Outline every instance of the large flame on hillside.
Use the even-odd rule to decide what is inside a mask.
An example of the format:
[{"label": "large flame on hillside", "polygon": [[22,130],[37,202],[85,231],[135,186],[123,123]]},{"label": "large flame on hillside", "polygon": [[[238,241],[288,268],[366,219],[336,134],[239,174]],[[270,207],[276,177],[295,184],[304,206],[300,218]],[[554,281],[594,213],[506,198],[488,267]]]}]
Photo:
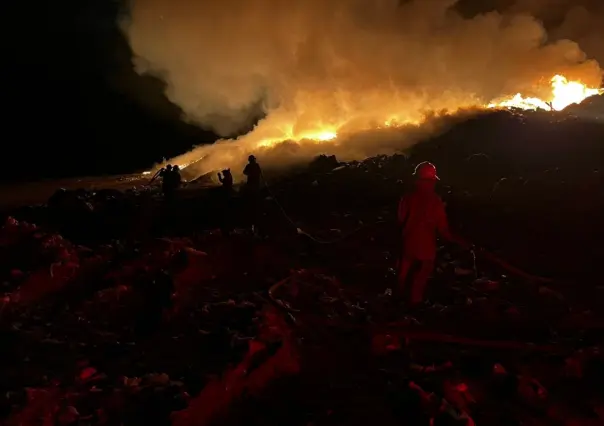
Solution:
[{"label": "large flame on hillside", "polygon": [[523,97],[519,92],[512,98],[495,101],[489,104],[487,108],[516,108],[526,110],[534,110],[541,109],[549,111],[560,111],[572,104],[579,104],[587,98],[593,96],[604,93],[603,89],[590,88],[578,81],[570,81],[565,77],[561,75],[555,75],[551,80],[552,91],[551,98],[547,100],[534,97]]},{"label": "large flame on hillside", "polygon": [[315,131],[304,131],[296,134],[292,129],[293,126],[289,126],[289,128],[283,131],[282,136],[274,138],[263,139],[258,145],[260,147],[269,147],[289,139],[290,140],[298,141],[303,140],[310,140],[320,142],[330,141],[336,138],[338,134],[336,129],[333,127],[325,127]]}]

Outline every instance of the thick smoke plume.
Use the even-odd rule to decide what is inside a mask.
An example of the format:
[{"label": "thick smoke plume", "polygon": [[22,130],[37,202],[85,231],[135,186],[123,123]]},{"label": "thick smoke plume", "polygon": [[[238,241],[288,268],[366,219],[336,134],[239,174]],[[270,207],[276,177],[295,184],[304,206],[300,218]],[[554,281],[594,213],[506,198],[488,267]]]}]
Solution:
[{"label": "thick smoke plume", "polygon": [[552,40],[565,39],[576,41],[589,56],[604,64],[604,3],[600,0],[518,0],[507,10],[507,13],[528,13],[543,20]]},{"label": "thick smoke plume", "polygon": [[481,106],[498,97],[517,93],[547,98],[550,93],[549,78],[558,73],[593,86],[601,85],[602,72],[597,62],[588,59],[577,43],[565,39],[549,42],[543,24],[525,12],[509,13],[489,12],[466,19],[455,11],[456,0],[133,0],[130,19],[123,25],[137,59],[138,72],[159,74],[168,82],[168,97],[183,109],[188,120],[227,136],[247,127],[258,105],[262,105],[266,116],[251,133],[238,139],[200,148],[176,160],[187,163],[204,155],[204,160],[198,163],[199,172],[241,164],[250,151],[285,140],[294,141],[325,139],[334,132],[339,133],[336,142],[286,144],[264,154],[267,158],[306,157],[328,149],[348,157],[358,157],[409,146],[433,131],[442,130],[453,119],[441,115]]}]

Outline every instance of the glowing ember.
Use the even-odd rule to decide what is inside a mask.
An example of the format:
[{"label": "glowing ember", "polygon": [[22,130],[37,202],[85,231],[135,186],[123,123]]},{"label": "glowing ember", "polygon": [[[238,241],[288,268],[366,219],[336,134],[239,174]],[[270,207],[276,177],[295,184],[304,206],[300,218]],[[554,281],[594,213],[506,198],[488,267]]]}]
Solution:
[{"label": "glowing ember", "polygon": [[327,141],[335,139],[337,136],[337,132],[331,131],[321,131],[323,132],[319,132],[311,137],[307,138],[312,139],[320,141]]},{"label": "glowing ember", "polygon": [[488,108],[517,108],[527,110],[535,110],[540,108],[547,110],[551,110],[550,106],[544,101],[538,98],[525,98],[518,92],[513,98],[496,103],[492,103],[488,105]]},{"label": "glowing ember", "polygon": [[270,138],[266,138],[257,145],[260,147],[269,147],[288,140],[298,142],[305,140],[320,142],[330,141],[337,138],[338,135],[336,131],[328,127],[315,131],[306,131],[297,134],[290,129],[283,131],[279,137]]},{"label": "glowing ember", "polygon": [[574,81],[568,81],[566,77],[559,75],[555,75],[551,80],[552,92],[551,101],[545,101],[538,98],[524,97],[519,93],[512,98],[490,103],[487,108],[517,108],[527,110],[535,110],[539,108],[550,111],[560,111],[572,104],[578,104],[587,98],[596,95],[604,93],[604,89],[589,88],[580,82]]}]

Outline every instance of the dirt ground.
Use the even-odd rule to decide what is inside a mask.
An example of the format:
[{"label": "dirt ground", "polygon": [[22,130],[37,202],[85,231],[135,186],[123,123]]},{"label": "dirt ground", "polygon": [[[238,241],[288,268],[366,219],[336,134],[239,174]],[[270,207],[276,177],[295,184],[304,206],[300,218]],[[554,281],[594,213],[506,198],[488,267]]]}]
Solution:
[{"label": "dirt ground", "polygon": [[[603,285],[600,270],[604,255],[600,246],[602,231],[601,129],[567,119],[494,114],[418,146],[406,156],[375,157],[359,163],[340,164],[325,156],[296,174],[268,174],[257,223],[261,236],[252,234],[244,197],[225,200],[217,188],[182,189],[173,205],[164,203],[157,189],[132,182],[91,180],[75,185],[86,189],[103,186],[111,190],[81,191],[42,206],[5,209],[6,222],[0,233],[2,296],[0,342],[4,358],[0,366],[0,415],[6,425],[52,424],[129,425],[150,424],[365,425],[371,423],[417,425],[604,425],[602,337]],[[413,309],[393,297],[398,241],[395,217],[397,201],[411,181],[413,166],[424,159],[434,161],[442,178],[438,190],[446,202],[452,228],[476,244],[472,252],[443,244],[425,303]],[[59,184],[51,183],[43,190],[32,184],[31,201]],[[580,128],[583,140],[568,140]]]}]

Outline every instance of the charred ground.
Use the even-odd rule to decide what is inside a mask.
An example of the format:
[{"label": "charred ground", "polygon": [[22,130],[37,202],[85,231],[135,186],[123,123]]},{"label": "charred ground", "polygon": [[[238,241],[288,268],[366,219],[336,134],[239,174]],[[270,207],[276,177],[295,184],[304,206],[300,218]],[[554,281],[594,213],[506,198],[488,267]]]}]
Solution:
[{"label": "charred ground", "polygon": [[[480,424],[599,424],[603,396],[598,386],[604,371],[598,350],[602,340],[601,240],[603,236],[602,124],[572,111],[564,114],[498,112],[473,119],[439,137],[416,146],[406,155],[372,158],[362,162],[343,164],[324,156],[296,173],[267,175],[264,223],[268,238],[260,241],[241,231],[227,238],[215,231],[224,215],[213,189],[190,187],[182,190],[176,205],[168,210],[158,197],[157,189],[139,186],[126,191],[81,191],[44,205],[19,208],[4,212],[19,221],[8,220],[2,231],[2,348],[8,359],[2,365],[3,415],[7,424],[35,424],[42,417],[59,424],[147,424],[151,421],[178,424],[369,424],[426,424],[432,416],[438,425],[449,423],[463,411]],[[473,256],[450,247],[442,247],[426,308],[411,312],[390,300],[386,290],[394,285],[393,267],[397,240],[395,214],[397,200],[409,181],[414,165],[425,159],[437,164],[442,181],[440,191],[447,204],[452,227],[494,256],[478,249],[475,275]],[[171,281],[175,295],[169,317],[155,324],[152,306],[172,292]],[[235,224],[244,225],[235,200],[232,211]],[[546,279],[519,273],[509,264]],[[171,420],[169,413],[189,407]]]}]

